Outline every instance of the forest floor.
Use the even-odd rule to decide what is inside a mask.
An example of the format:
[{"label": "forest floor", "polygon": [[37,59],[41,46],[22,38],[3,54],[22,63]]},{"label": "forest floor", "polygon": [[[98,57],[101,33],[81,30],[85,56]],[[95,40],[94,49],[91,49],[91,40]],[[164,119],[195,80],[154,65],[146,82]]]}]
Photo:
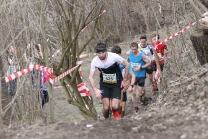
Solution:
[{"label": "forest floor", "polygon": [[[96,108],[99,114],[98,120],[87,121],[83,120],[76,108],[67,105],[66,97],[63,92],[59,90],[55,91],[56,96],[55,100],[56,118],[57,123],[49,124],[51,123],[44,124],[41,120],[33,125],[14,125],[9,128],[5,128],[5,130],[1,136],[2,139],[53,139],[64,139],[68,138],[77,139],[116,139],[123,138],[133,139],[137,138],[146,139],[150,138],[153,139],[207,139],[208,137],[208,95],[208,64],[201,67],[189,69],[185,72],[180,77],[174,78],[170,76],[165,77],[164,81],[167,85],[165,90],[154,96],[151,93],[150,86],[147,82],[147,96],[153,99],[148,101],[149,105],[139,105],[140,109],[139,115],[134,114],[134,110],[130,92],[128,95],[126,114],[124,118],[116,120],[112,118],[104,120],[101,113],[102,105],[99,100],[95,98],[93,90],[91,90]],[[89,67],[92,56],[84,60],[84,64],[82,68],[84,81],[89,85],[88,77],[89,73]],[[129,45],[133,40],[138,42],[138,38],[136,39],[130,40],[124,43],[119,44],[123,50],[123,56],[125,51],[129,49]]]}]

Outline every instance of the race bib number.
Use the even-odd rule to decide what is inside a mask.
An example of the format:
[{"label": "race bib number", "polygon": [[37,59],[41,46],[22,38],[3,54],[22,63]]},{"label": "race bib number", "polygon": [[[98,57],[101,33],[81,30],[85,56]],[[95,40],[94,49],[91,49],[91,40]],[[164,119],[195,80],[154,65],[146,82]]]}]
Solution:
[{"label": "race bib number", "polygon": [[140,66],[140,63],[131,63],[131,65],[132,69],[137,68],[141,67]]},{"label": "race bib number", "polygon": [[162,54],[160,53],[158,53],[159,60],[160,59],[162,58]]},{"label": "race bib number", "polygon": [[109,84],[117,83],[116,74],[117,73],[113,74],[104,74],[103,72],[103,82],[106,83],[111,83]]}]

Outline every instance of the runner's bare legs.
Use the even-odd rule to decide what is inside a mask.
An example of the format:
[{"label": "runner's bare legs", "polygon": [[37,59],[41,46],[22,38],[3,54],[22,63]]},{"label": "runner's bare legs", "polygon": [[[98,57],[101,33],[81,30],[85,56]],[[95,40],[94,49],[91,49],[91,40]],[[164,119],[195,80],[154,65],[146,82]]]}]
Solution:
[{"label": "runner's bare legs", "polygon": [[110,99],[108,98],[102,98],[103,108],[103,110],[102,110],[104,118],[107,119],[109,115],[110,105]]}]

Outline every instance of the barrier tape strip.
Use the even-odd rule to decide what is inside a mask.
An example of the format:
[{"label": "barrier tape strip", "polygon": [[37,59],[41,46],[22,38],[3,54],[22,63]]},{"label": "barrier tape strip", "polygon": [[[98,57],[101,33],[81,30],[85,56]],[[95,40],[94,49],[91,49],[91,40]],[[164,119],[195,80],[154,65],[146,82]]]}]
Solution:
[{"label": "barrier tape strip", "polygon": [[77,86],[79,93],[80,91],[81,96],[91,96],[91,92],[90,94],[89,89],[86,83],[84,82],[83,82],[77,85]]},{"label": "barrier tape strip", "polygon": [[80,32],[80,33],[84,31],[88,26],[89,25],[95,21],[95,20],[101,16],[106,13],[106,10],[102,10],[104,11],[100,14],[99,15],[98,17],[97,17],[93,20],[88,23],[87,24]]},{"label": "barrier tape strip", "polygon": [[53,69],[51,68],[45,67],[41,65],[33,64],[35,65],[30,65],[29,68],[24,69],[20,71],[13,73],[13,74],[6,77],[5,76],[5,81],[8,82],[13,80],[27,73],[32,71],[34,68],[42,71],[46,71],[50,73],[54,72],[53,71]]},{"label": "barrier tape strip", "polygon": [[184,28],[180,31],[179,31],[165,39],[166,40],[161,41],[160,43],[155,46],[155,49],[157,49],[157,46],[160,45],[161,45],[166,42],[174,38],[182,33],[186,31],[192,27],[197,23],[200,21],[197,21]]},{"label": "barrier tape strip", "polygon": [[13,74],[6,77],[5,76],[5,81],[8,82],[13,80],[29,72],[33,70],[33,68],[26,68],[28,69],[24,69],[20,71],[13,73]]},{"label": "barrier tape strip", "polygon": [[[101,14],[98,14],[100,15],[93,20],[86,24],[83,29],[78,33],[80,34],[82,32],[92,23],[98,18],[106,13],[106,10],[103,10]],[[60,51],[61,53],[62,48],[58,49],[52,56],[53,57],[55,57]]]},{"label": "barrier tape strip", "polygon": [[55,84],[57,82],[61,79],[65,77],[65,76],[69,74],[73,71],[79,66],[82,64],[82,61],[78,61],[77,66],[74,67],[70,69],[58,76],[53,79],[50,78],[49,80],[51,84]]},{"label": "barrier tape strip", "polygon": [[[59,89],[63,87],[64,86],[55,86],[54,89]],[[67,86],[69,86],[68,84]]]},{"label": "barrier tape strip", "polygon": [[[14,73],[13,74],[6,77],[5,76],[5,81],[8,82],[13,80],[29,72],[30,72],[34,69],[36,69],[41,71],[45,71],[52,74],[53,73],[53,69],[51,68],[45,67],[40,65],[34,64],[35,65],[30,65],[30,67]],[[66,76],[67,75],[69,74],[79,66],[82,64],[82,61],[78,61],[76,66],[68,70],[57,77],[53,79],[49,78],[49,81],[53,84],[55,83]],[[78,90],[80,93],[80,95],[84,97],[85,96],[91,96],[91,92],[90,94],[89,89],[86,83],[84,82],[81,83],[77,85]],[[62,86],[57,86],[55,87],[53,88],[55,89],[62,88]],[[67,86],[69,86],[68,84]]]},{"label": "barrier tape strip", "polygon": [[[81,96],[92,96],[86,83],[84,82],[81,83],[77,85],[78,91],[79,91]],[[63,87],[64,86],[55,86],[54,89],[59,89]],[[65,85],[68,86],[70,85]]]},{"label": "barrier tape strip", "polygon": [[51,68],[45,67],[41,65],[35,64],[34,65],[30,65],[30,68],[32,68],[36,69],[40,71],[45,71],[49,73],[52,73],[53,71],[53,69]]}]

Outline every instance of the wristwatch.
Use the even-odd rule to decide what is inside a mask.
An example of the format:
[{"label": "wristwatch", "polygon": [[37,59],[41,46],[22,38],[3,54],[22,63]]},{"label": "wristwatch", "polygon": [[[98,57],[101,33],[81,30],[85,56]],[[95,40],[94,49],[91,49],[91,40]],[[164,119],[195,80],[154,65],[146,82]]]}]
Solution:
[{"label": "wristwatch", "polygon": [[141,65],[140,68],[141,71],[143,69]]}]

